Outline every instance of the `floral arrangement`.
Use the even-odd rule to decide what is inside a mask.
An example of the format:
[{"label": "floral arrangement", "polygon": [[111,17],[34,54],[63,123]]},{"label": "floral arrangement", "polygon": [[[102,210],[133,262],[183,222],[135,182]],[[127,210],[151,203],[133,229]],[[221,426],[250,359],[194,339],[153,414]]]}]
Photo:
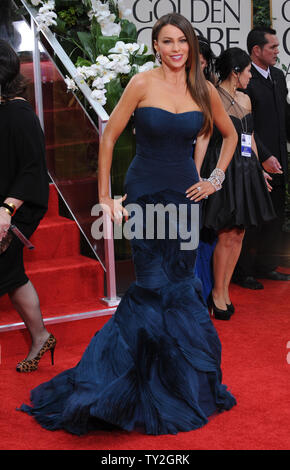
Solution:
[{"label": "floral arrangement", "polygon": [[[51,29],[62,41],[63,46],[71,57],[75,57],[75,61],[78,77],[89,85],[92,91],[91,97],[105,107],[109,113],[114,109],[125,87],[134,74],[155,68],[155,58],[152,54],[148,54],[148,46],[137,43],[137,31],[135,25],[126,19],[131,12],[124,4],[124,0],[29,0],[32,5],[38,8],[37,20],[39,25],[39,30]],[[78,88],[73,77],[66,76],[65,80],[69,90],[76,92]]]}]

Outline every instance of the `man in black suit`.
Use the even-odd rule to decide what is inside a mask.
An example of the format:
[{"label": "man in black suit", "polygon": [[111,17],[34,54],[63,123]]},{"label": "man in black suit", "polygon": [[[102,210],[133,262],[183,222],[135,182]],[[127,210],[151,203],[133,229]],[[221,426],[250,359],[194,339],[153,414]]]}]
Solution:
[{"label": "man in black suit", "polygon": [[247,47],[252,60],[252,76],[246,92],[251,97],[255,137],[258,149],[259,158],[264,169],[272,178],[271,182],[272,190],[270,194],[277,217],[276,219],[257,228],[247,230],[244,240],[242,251],[233,276],[233,282],[250,289],[262,289],[263,285],[254,277],[265,278],[275,280],[290,280],[290,275],[277,272],[277,254],[281,245],[282,226],[284,218],[288,160],[287,149],[287,135],[290,136],[290,106],[287,102],[287,89],[286,82],[283,72],[274,66],[276,64],[279,51],[279,43],[275,30],[265,27],[257,27],[250,32],[247,39]]}]

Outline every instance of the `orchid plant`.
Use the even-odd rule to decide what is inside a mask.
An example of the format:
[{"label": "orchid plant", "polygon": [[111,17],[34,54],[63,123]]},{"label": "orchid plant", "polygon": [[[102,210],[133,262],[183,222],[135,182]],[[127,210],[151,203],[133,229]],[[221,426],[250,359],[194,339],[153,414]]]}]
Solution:
[{"label": "orchid plant", "polygon": [[[89,85],[92,91],[91,97],[105,107],[109,113],[113,110],[130,78],[137,73],[154,68],[156,64],[154,55],[148,53],[148,46],[137,43],[137,31],[135,25],[127,19],[131,12],[124,4],[124,0],[29,0],[32,5],[38,8],[37,20],[40,30],[50,29],[65,40],[66,44],[70,42],[73,46],[73,50],[67,52],[69,53],[78,54],[75,62],[78,77]],[[78,88],[73,77],[66,76],[65,80],[68,90],[77,92]],[[70,32],[71,26],[74,26],[74,32]]]}]

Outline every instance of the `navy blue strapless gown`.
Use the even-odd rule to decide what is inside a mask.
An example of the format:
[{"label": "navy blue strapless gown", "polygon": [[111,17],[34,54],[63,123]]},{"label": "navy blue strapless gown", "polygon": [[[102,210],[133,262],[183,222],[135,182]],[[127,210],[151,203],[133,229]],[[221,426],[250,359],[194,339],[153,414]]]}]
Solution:
[{"label": "navy blue strapless gown", "polygon": [[[120,428],[128,431],[137,430],[147,434],[174,434],[180,431],[190,431],[206,424],[209,416],[217,412],[230,409],[237,401],[221,382],[221,345],[203,299],[201,283],[194,273],[196,250],[180,250],[180,238],[168,239],[132,240],[132,251],[136,274],[136,279],[122,299],[113,317],[94,336],[76,367],[66,370],[48,382],[40,385],[31,392],[32,407],[22,404],[21,410],[33,415],[43,427],[50,430],[63,429],[80,436],[90,430]],[[135,116],[137,143],[137,153],[130,166],[126,176],[125,189],[128,197],[126,202],[137,203],[144,209],[147,204],[192,204],[185,196],[185,190],[197,181],[198,177],[192,157],[192,144],[203,123],[203,114],[197,111],[175,114],[152,106],[136,109]]]}]

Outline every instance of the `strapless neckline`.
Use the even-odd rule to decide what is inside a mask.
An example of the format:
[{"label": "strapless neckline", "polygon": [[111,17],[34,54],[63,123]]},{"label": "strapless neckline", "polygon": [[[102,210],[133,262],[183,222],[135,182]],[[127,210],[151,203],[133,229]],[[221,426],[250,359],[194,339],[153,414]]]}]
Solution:
[{"label": "strapless neckline", "polygon": [[195,110],[187,111],[180,113],[175,113],[164,109],[159,107],[149,106],[144,106],[142,107],[136,108],[135,112],[138,110],[150,109],[154,109],[157,110],[162,111],[169,114],[179,116],[177,115],[182,115],[192,113],[198,113],[202,114],[202,111],[199,110]]}]

